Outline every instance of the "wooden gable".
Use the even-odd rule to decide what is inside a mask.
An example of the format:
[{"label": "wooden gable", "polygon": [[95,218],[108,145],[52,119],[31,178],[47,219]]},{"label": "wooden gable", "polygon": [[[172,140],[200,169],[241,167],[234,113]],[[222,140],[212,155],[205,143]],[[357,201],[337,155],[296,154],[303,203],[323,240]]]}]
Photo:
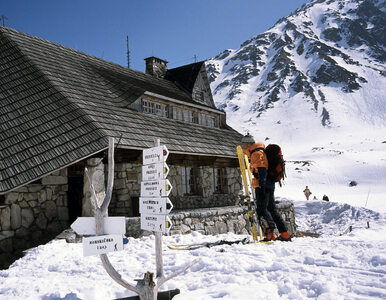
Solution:
[{"label": "wooden gable", "polygon": [[215,106],[212,95],[206,70],[205,63],[203,63],[195,81],[192,92],[192,97],[193,101],[201,103],[211,107],[215,108]]}]

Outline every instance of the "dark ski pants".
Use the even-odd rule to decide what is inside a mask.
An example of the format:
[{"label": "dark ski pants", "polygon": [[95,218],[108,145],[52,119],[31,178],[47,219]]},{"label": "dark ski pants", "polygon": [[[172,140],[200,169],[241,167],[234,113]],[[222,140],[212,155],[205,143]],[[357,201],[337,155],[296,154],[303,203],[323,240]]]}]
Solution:
[{"label": "dark ski pants", "polygon": [[280,233],[288,231],[287,227],[275,204],[274,193],[274,189],[270,189],[256,188],[255,190],[257,198],[257,212],[259,221],[261,217],[267,221],[269,228],[273,231],[276,226]]}]

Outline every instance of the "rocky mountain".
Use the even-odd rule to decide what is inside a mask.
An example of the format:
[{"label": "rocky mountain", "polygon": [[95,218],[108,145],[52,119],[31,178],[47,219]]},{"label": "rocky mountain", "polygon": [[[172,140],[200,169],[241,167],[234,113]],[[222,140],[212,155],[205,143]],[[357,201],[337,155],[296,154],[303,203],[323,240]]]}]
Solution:
[{"label": "rocky mountain", "polygon": [[300,118],[305,120],[296,126],[306,126],[310,123],[317,123],[323,128],[332,128],[361,123],[386,126],[386,4],[384,0],[314,0],[304,5],[289,16],[281,19],[269,30],[246,41],[237,49],[227,49],[207,62],[207,68],[216,105],[227,112],[231,125],[241,130],[257,123],[289,125]]}]

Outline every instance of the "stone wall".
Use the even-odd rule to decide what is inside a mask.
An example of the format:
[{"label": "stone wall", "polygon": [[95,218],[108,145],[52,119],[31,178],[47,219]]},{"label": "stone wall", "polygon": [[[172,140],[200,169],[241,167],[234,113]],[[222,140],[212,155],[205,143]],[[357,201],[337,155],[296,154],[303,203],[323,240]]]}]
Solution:
[{"label": "stone wall", "polygon": [[213,177],[213,168],[207,167],[202,167],[198,168],[198,175],[197,173],[199,189],[198,195],[183,195],[182,186],[181,168],[177,166],[169,166],[170,170],[168,178],[171,183],[173,188],[169,197],[172,202],[175,209],[205,208],[227,206],[231,206],[236,204],[238,198],[238,194],[241,188],[241,180],[238,169],[234,168],[225,168],[226,180],[226,189],[221,193],[214,193],[212,185]]},{"label": "stone wall", "polygon": [[[231,206],[236,204],[238,200],[238,194],[241,188],[241,179],[237,168],[226,168],[226,193],[213,193],[212,183],[213,173],[213,168],[207,167],[199,167],[197,177],[199,181],[199,188],[198,195],[184,195],[182,188],[181,166],[169,165],[169,169],[168,179],[173,187],[169,197],[172,202],[175,209],[182,209],[203,208],[227,206]],[[140,195],[140,183],[142,179],[141,170],[142,172],[142,165],[135,163],[118,163],[115,167],[115,171],[114,188],[111,202],[109,208],[109,214],[112,216],[135,216],[138,212],[138,199]],[[104,175],[107,179],[107,174]]]},{"label": "stone wall", "polygon": [[[171,212],[169,216],[173,224],[169,233],[170,235],[179,234],[187,234],[196,231],[206,235],[212,235],[230,232],[237,234],[251,234],[251,230],[246,206],[228,206],[226,207],[221,207],[201,209],[183,210]],[[296,233],[296,228],[294,206],[292,202],[288,201],[276,202],[279,211],[286,222],[290,233],[294,236]],[[126,225],[126,231],[128,236],[138,237],[151,234],[151,232],[145,231],[140,229],[140,220],[139,216],[134,218],[127,218]]]},{"label": "stone wall", "polygon": [[109,206],[109,215],[120,216],[127,216],[131,217],[138,213],[138,200],[140,193],[141,184],[142,177],[141,173],[142,169],[142,165],[135,163],[118,163],[115,167],[114,187],[111,202]]},{"label": "stone wall", "polygon": [[39,183],[33,183],[18,189],[5,195],[5,205],[0,206],[0,268],[6,267],[9,262],[21,255],[22,251],[26,249],[48,241],[69,226],[68,215],[67,192],[68,189],[67,168],[43,178]]}]

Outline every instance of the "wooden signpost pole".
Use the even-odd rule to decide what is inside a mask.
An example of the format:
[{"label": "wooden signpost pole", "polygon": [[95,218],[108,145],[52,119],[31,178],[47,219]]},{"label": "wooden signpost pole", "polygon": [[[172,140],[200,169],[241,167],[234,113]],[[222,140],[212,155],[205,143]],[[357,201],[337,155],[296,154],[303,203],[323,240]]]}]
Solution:
[{"label": "wooden signpost pole", "polygon": [[[155,232],[155,240],[156,268],[156,278],[159,279],[163,278],[164,276],[163,266],[162,247],[162,232]],[[155,142],[155,147],[159,147],[160,145],[160,139],[156,139]]]},{"label": "wooden signpost pole", "polygon": [[[96,235],[99,236],[104,234],[104,223],[103,218],[107,216],[109,203],[110,203],[112,193],[114,177],[114,139],[110,137],[109,140],[108,163],[108,178],[107,189],[105,197],[103,202],[101,206],[98,205],[98,203],[94,187],[90,176],[86,168],[86,173],[90,182],[92,199],[95,203],[97,208],[95,212]],[[147,300],[147,298],[142,298],[143,291],[138,287],[132,285],[124,280],[111,264],[106,254],[100,254],[100,258],[104,267],[106,271],[113,280],[127,289],[133,291],[139,295],[141,300]]]},{"label": "wooden signpost pole", "polygon": [[[200,260],[199,258],[187,264],[168,276],[164,276],[162,252],[162,232],[155,231],[156,270],[156,276],[154,279],[154,274],[150,272],[146,272],[143,279],[136,279],[137,283],[135,286],[125,281],[112,265],[109,260],[107,254],[100,254],[101,261],[106,271],[112,279],[125,288],[138,294],[140,299],[141,300],[157,300],[158,290],[161,285],[167,281],[177,276],[185,271]],[[108,164],[108,180],[106,194],[102,204],[99,206],[92,181],[87,169],[85,171],[88,177],[91,189],[91,196],[96,205],[95,218],[95,230],[96,236],[101,236],[105,235],[104,223],[110,221],[105,219],[108,215],[108,207],[111,200],[114,178],[114,139],[109,137]],[[114,240],[113,237],[106,236],[106,240]],[[159,139],[155,141],[156,146],[159,146],[160,142]],[[166,231],[166,226],[164,223],[163,227]],[[168,199],[164,202],[168,204]]]}]

